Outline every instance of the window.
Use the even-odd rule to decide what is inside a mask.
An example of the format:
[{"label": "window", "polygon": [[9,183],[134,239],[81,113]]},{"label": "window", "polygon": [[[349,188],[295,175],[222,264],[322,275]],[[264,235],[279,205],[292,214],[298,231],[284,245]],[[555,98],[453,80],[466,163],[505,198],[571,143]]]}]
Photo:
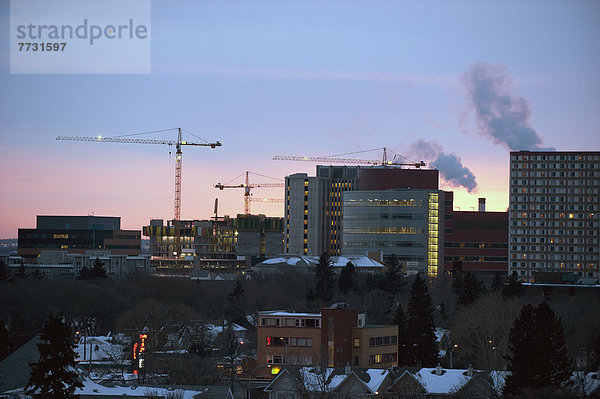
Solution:
[{"label": "window", "polygon": [[353,341],[353,347],[356,348],[360,348],[360,338],[354,338]]},{"label": "window", "polygon": [[312,338],[300,337],[272,337],[268,336],[270,337],[266,337],[266,346],[273,347],[281,347],[285,346],[294,347],[312,347],[313,342]]},{"label": "window", "polygon": [[384,336],[380,337],[370,337],[369,340],[369,345],[370,347],[379,346],[392,345],[396,345],[397,343],[397,336]]}]

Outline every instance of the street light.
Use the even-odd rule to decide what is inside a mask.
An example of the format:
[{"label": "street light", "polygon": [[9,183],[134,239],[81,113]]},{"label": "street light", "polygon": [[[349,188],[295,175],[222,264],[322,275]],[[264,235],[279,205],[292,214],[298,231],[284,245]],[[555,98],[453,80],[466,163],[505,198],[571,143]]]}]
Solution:
[{"label": "street light", "polygon": [[[234,387],[234,366],[235,360],[238,356],[238,350],[243,346],[245,342],[243,340],[239,340],[239,341],[236,339],[237,344],[234,351],[230,356],[230,387],[233,394]],[[237,369],[236,371],[235,373],[237,373]]]},{"label": "street light", "polygon": [[450,365],[450,369],[454,368],[453,367],[453,353],[454,349],[458,347],[457,343],[456,345],[455,343],[451,348],[449,356]]}]

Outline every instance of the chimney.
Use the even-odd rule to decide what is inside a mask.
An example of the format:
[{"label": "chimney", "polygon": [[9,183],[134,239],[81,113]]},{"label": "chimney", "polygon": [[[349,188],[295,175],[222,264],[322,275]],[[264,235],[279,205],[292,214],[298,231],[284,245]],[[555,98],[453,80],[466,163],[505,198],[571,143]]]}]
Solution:
[{"label": "chimney", "polygon": [[436,375],[441,376],[442,374],[442,368],[440,364],[439,362],[436,368]]},{"label": "chimney", "polygon": [[346,375],[350,375],[351,371],[351,367],[348,362],[347,364],[346,362],[345,370],[344,368],[344,372]]},{"label": "chimney", "polygon": [[481,212],[485,212],[486,210],[486,199],[484,198],[479,198],[478,201],[478,211]]},{"label": "chimney", "polygon": [[467,372],[467,376],[472,377],[474,373],[473,372],[473,368],[471,364],[469,364]]}]

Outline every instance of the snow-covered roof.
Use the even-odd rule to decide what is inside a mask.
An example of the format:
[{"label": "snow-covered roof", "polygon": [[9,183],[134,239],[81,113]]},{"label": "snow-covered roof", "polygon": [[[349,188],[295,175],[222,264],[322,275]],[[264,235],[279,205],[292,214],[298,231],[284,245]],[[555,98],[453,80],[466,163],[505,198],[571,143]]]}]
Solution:
[{"label": "snow-covered roof", "polygon": [[365,256],[359,255],[345,255],[347,256],[332,257],[333,267],[344,267],[349,261],[356,267],[380,268],[384,268],[383,264]]},{"label": "snow-covered roof", "polygon": [[320,318],[322,314],[318,313],[304,313],[300,312],[296,313],[297,312],[275,311],[260,311],[259,314],[261,316],[285,317],[287,316],[292,317],[311,317]]},{"label": "snow-covered roof", "polygon": [[277,257],[276,258],[272,258],[266,259],[260,263],[266,264],[270,264],[283,263],[287,262],[285,258]]},{"label": "snow-covered roof", "polygon": [[[266,259],[254,266],[257,267],[295,267],[315,267],[319,260],[318,256],[295,255],[283,254],[275,257]],[[381,263],[362,255],[347,255],[343,256],[335,256],[331,257],[331,263],[334,268],[342,268],[350,261],[356,268],[370,268],[383,269],[384,265]]]},{"label": "snow-covered roof", "polygon": [[[223,325],[206,324],[205,327],[206,329],[206,333],[214,338],[219,334],[223,333],[224,327]],[[234,332],[242,332],[247,331],[247,329],[235,323],[231,323],[232,328]]]},{"label": "snow-covered roof", "polygon": [[571,377],[571,381],[576,390],[580,392],[585,392],[586,397],[590,395],[600,388],[600,379],[598,379],[598,372],[592,372],[586,373],[579,371],[574,371]]},{"label": "snow-covered roof", "polygon": [[88,379],[85,379],[83,388],[76,389],[75,394],[76,395],[96,396],[101,397],[102,395],[119,396],[133,396],[146,397],[149,392],[155,392],[160,395],[165,397],[170,393],[177,392],[183,394],[183,399],[191,399],[196,395],[204,391],[188,390],[178,390],[172,391],[165,388],[160,388],[144,386],[129,386],[123,387],[119,386],[111,387],[106,387],[96,383]]},{"label": "snow-covered roof", "polygon": [[90,361],[88,360],[97,361],[102,361],[102,360],[114,362],[123,361],[123,351],[124,345],[107,343],[103,344],[87,340],[86,344],[82,343],[75,345],[74,351],[76,352],[76,360],[79,362]]},{"label": "snow-covered roof", "polygon": [[436,337],[436,341],[439,343],[444,335],[448,335],[450,334],[450,330],[437,327],[436,329],[435,327],[434,333]]},{"label": "snow-covered roof", "polygon": [[[312,391],[316,391],[320,392],[324,390],[329,391],[335,389],[329,386],[330,382],[328,380],[334,370],[333,368],[328,368],[319,372],[317,368],[313,367],[303,367],[299,369],[299,373],[305,386],[307,390]],[[338,383],[342,381],[336,381]]]},{"label": "snow-covered roof", "polygon": [[472,378],[467,375],[467,370],[461,369],[442,369],[442,375],[436,375],[436,368],[422,368],[415,375],[424,388],[431,394],[446,394],[457,391],[463,386]]},{"label": "snow-covered roof", "polygon": [[289,375],[297,379],[300,384],[308,391],[313,392],[330,392],[334,391],[353,375],[361,381],[368,390],[373,394],[379,390],[384,380],[389,374],[391,370],[383,369],[362,369],[364,368],[352,369],[348,374],[348,370],[344,367],[320,369],[317,367],[302,367],[298,368],[292,367],[288,367],[278,374],[278,376],[265,389],[266,391],[270,390],[270,386],[275,383],[276,380],[285,375]]},{"label": "snow-covered roof", "polygon": [[368,382],[365,382],[367,386],[371,391],[373,393],[377,392],[384,380],[391,371],[387,369],[369,369],[365,371],[369,375],[370,379]]}]

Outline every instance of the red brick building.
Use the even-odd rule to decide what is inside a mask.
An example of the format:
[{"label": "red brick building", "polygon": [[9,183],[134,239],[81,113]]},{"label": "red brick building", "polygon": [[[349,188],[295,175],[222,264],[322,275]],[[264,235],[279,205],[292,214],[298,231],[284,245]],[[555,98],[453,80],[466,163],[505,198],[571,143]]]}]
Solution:
[{"label": "red brick building", "polygon": [[444,246],[444,268],[447,273],[460,270],[469,270],[491,274],[508,273],[508,212],[487,212],[483,209],[479,211],[453,211],[453,192],[446,192],[445,199]]}]

